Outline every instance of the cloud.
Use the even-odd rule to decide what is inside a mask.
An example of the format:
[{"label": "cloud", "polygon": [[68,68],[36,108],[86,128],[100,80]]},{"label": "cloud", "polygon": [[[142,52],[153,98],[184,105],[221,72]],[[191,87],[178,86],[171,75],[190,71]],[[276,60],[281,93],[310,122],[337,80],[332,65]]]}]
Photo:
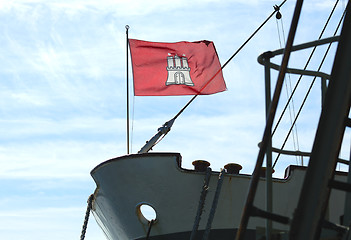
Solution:
[{"label": "cloud", "polygon": [[[213,40],[222,64],[231,56],[273,10],[274,1],[219,1],[215,0],[197,1],[112,1],[67,1],[17,0],[0,2],[0,62],[1,94],[0,111],[2,117],[0,121],[0,176],[5,193],[0,198],[0,221],[4,223],[1,230],[3,239],[46,239],[50,237],[58,239],[67,239],[79,237],[87,198],[95,190],[95,184],[89,174],[94,167],[105,160],[126,154],[125,89],[125,25],[130,24],[130,37],[153,41]],[[198,159],[205,159],[211,162],[212,169],[217,171],[227,163],[234,162],[244,165],[242,172],[251,173],[256,160],[265,122],[264,99],[264,68],[257,63],[257,56],[263,52],[280,48],[275,19],[272,19],[223,70],[229,91],[209,96],[199,96],[175,122],[170,133],[152,151],[179,152],[183,155],[183,167],[192,169],[191,161]],[[191,96],[181,97],[131,97],[131,114],[133,118],[132,148],[136,153],[162,124],[174,116],[187,102]],[[314,132],[307,123],[316,118],[320,106],[318,89],[312,94],[312,100],[298,126],[302,134],[300,150],[310,149]],[[314,28],[304,30],[306,25],[323,24],[322,15],[309,12],[315,3],[319,11],[331,1],[313,1],[304,5],[308,13],[303,15],[296,42],[313,39],[318,35]],[[288,2],[281,8],[286,34],[289,27],[294,2]],[[91,220],[86,239],[101,239],[102,232]],[[282,176],[286,166],[297,160],[285,157],[277,166],[276,176]],[[279,133],[275,139],[278,147],[284,137]],[[289,118],[284,118],[282,126],[289,125]],[[272,87],[276,79],[276,72],[272,73]],[[343,148],[343,156],[348,156],[348,150]],[[308,85],[310,81],[306,79],[303,85]],[[344,144],[349,146],[348,139]]]},{"label": "cloud", "polygon": [[[0,228],[1,230],[3,239],[28,239],[28,237],[33,236],[38,240],[43,240],[48,238],[56,240],[69,238],[72,239],[79,237],[83,223],[85,211],[84,207],[64,207],[60,208],[49,208],[29,209],[17,211],[11,210],[1,211],[0,220],[3,223]],[[86,239],[104,239],[104,235],[94,222],[94,220],[91,216],[86,235]]]},{"label": "cloud", "polygon": [[117,156],[125,153],[125,144],[118,139],[125,138],[125,121],[116,119],[104,119],[94,118],[70,119],[59,121],[46,119],[34,119],[2,121],[3,126],[0,151],[2,165],[1,176],[11,178],[46,178],[50,177],[55,178],[81,178],[87,175],[91,169],[100,162]]},{"label": "cloud", "polygon": [[[7,127],[4,132],[8,139],[35,139],[37,144],[47,140],[51,149],[57,137],[59,142],[65,136],[78,145],[78,140],[90,137],[92,142],[100,142],[103,136],[108,136],[107,129],[120,133],[109,120],[103,120],[104,116],[110,119],[122,118],[125,112],[123,95],[125,68],[125,44],[124,25],[132,20],[133,37],[141,37],[152,40],[161,39],[166,40],[197,39],[203,36],[209,36],[215,40],[222,63],[231,55],[269,13],[258,11],[260,2],[254,1],[249,2],[237,1],[223,3],[215,1],[193,2],[180,1],[174,4],[164,1],[102,1],[98,3],[94,1],[15,1],[2,5],[1,12],[4,19],[15,16],[13,21],[4,24],[4,40],[2,60],[5,64],[0,71],[6,82],[5,86],[0,90],[5,100],[0,105],[6,117],[3,121]],[[224,71],[229,91],[215,96],[209,96],[196,101],[184,114],[184,119],[201,123],[200,119],[219,131],[211,122],[224,126],[235,126],[237,116],[254,117],[258,123],[256,125],[262,127],[264,119],[263,67],[256,63],[257,55],[263,51],[274,49],[277,44],[269,38],[256,37],[252,43],[230,63]],[[161,104],[160,98],[136,98],[135,103],[135,130],[134,143],[139,146],[155,133],[156,129],[186,103],[186,98],[163,98]],[[257,130],[248,138],[250,126],[238,125],[246,131],[236,131],[232,133],[251,142],[255,133],[256,139],[261,137]],[[215,131],[209,132],[217,142],[233,141],[228,137],[218,138]],[[229,11],[225,10],[234,3],[249,6],[243,10],[239,8]],[[187,133],[193,129],[183,129],[175,124],[176,131]],[[271,23],[262,32],[271,31],[275,24]],[[247,16],[244,26],[236,19]],[[219,118],[210,118],[207,114],[218,114]],[[117,120],[116,126],[124,126],[123,121]],[[207,129],[208,125],[192,126],[197,130],[200,126]],[[191,119],[192,114],[200,114],[195,120]],[[228,18],[233,12],[237,13],[235,18]],[[198,137],[194,134],[195,139],[202,140],[204,135]],[[257,11],[257,16],[253,14],[248,15],[250,11]],[[141,120],[149,127],[141,127]],[[182,12],[182,18],[173,12]],[[198,5],[198,11],[194,11],[194,5]],[[255,149],[257,143],[249,145]],[[235,29],[234,34],[230,31],[225,29]],[[223,126],[220,131],[227,132]],[[122,146],[124,141],[117,140]],[[215,22],[225,18],[229,20]],[[22,151],[29,153],[29,148]],[[91,117],[96,114],[102,117]],[[250,115],[247,110],[254,112]],[[237,147],[242,150],[246,147]]]}]

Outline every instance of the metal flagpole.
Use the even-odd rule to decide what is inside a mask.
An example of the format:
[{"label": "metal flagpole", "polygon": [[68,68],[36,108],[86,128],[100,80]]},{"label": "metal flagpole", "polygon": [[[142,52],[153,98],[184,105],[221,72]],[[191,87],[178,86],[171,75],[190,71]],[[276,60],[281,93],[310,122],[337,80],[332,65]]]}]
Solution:
[{"label": "metal flagpole", "polygon": [[129,59],[128,54],[129,44],[129,40],[128,35],[129,25],[127,25],[125,26],[126,30],[126,91],[127,95],[126,93],[127,102],[126,100],[127,106],[127,125],[126,123],[127,131],[127,154],[129,154],[129,118],[129,66]]}]

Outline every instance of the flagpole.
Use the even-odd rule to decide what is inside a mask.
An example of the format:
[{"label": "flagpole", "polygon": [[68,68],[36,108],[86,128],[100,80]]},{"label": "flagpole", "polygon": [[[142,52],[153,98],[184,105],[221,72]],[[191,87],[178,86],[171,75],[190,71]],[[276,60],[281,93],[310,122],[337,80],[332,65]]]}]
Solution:
[{"label": "flagpole", "polygon": [[125,26],[126,30],[126,94],[127,102],[126,100],[127,108],[127,121],[126,125],[127,131],[127,154],[129,154],[129,148],[130,150],[129,144],[130,140],[129,139],[129,102],[129,59],[128,54],[129,44],[129,40],[128,35],[129,25],[127,25]]}]

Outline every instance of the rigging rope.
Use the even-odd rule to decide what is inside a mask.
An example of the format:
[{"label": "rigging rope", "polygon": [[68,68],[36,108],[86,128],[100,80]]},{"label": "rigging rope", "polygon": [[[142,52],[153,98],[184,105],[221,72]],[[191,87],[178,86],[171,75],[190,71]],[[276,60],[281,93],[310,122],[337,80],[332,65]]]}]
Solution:
[{"label": "rigging rope", "polygon": [[189,101],[175,116],[172,120],[175,120],[197,97],[206,86],[224,69],[227,65],[242,49],[256,34],[269,20],[274,14],[278,12],[280,7],[284,5],[284,3],[288,0],[284,0],[278,7],[277,9],[275,8],[274,10],[266,19],[250,36],[237,50],[222,66],[211,79],[209,79],[205,85],[200,89],[199,93],[193,96]]},{"label": "rigging rope", "polygon": [[[295,124],[300,114],[309,94],[312,88],[317,77],[314,77],[307,92],[305,97],[303,100],[295,119],[293,124]],[[326,28],[339,0],[337,0],[331,13],[320,35],[319,39],[321,38]],[[321,68],[331,47],[332,43],[330,43],[326,51],[318,68],[317,71],[320,71]],[[333,35],[336,36],[337,33],[344,17],[346,13],[346,8],[341,17],[336,29]],[[281,150],[283,149],[292,130],[292,126],[289,130],[288,134],[284,141],[283,146],[282,144]],[[312,56],[315,51],[316,47],[314,47],[312,52],[305,66],[304,70],[306,69]],[[279,152],[272,167],[274,169],[275,166],[280,156]],[[299,84],[302,77],[302,75],[301,75],[294,89],[292,94],[294,94],[298,84]],[[272,135],[273,135],[276,129],[279,122],[280,122],[281,118],[280,118],[274,130]],[[288,101],[290,100],[292,96],[291,96]],[[286,111],[286,105],[285,107],[284,111],[285,109]]]},{"label": "rigging rope", "polygon": [[[197,94],[192,97],[188,102],[172,119],[167,122],[160,128],[159,129],[157,134],[145,144],[142,148],[138,153],[146,153],[156,145],[158,141],[153,142],[156,138],[160,138],[161,136],[165,137],[168,133],[175,120],[179,117],[188,106],[199,96],[203,89],[205,89],[208,85],[227,65],[242,49],[255,35],[268,21],[275,13],[278,13],[280,8],[287,0],[284,0],[280,5],[275,7],[274,10],[267,18],[250,36],[237,50],[222,66],[202,87]],[[166,130],[164,131],[161,130]]]},{"label": "rigging rope", "polygon": [[203,236],[203,240],[207,240],[208,239],[211,228],[212,222],[213,221],[217,206],[218,201],[222,186],[223,182],[223,176],[225,172],[224,168],[221,172],[220,172],[216,190],[212,205],[208,220],[205,231]]},{"label": "rigging rope", "polygon": [[[283,112],[282,110],[282,114],[278,120],[276,125],[273,131],[272,136],[273,136],[276,130],[282,119],[282,117],[286,110],[297,88],[300,83],[301,79],[303,75],[300,75],[300,76],[296,84],[292,93],[285,106]],[[337,0],[331,13],[329,16],[327,21],[323,29],[318,38],[318,40],[321,39],[322,35],[323,35],[327,25],[328,25],[329,22],[337,4],[340,1],[338,0]],[[314,47],[305,65],[303,70],[306,70],[316,49],[318,47]]]},{"label": "rigging rope", "polygon": [[90,213],[91,208],[92,210],[92,202],[94,198],[94,196],[92,193],[89,197],[87,202],[88,202],[87,208],[85,216],[83,225],[81,234],[80,239],[80,240],[84,240],[85,238],[86,231],[89,219]]},{"label": "rigging rope", "polygon": [[196,233],[198,229],[199,224],[205,203],[205,202],[209,187],[209,183],[211,175],[211,168],[209,167],[207,167],[204,182],[201,193],[198,207],[197,214],[195,218],[194,224],[190,238],[190,240],[193,240],[195,237]]},{"label": "rigging rope", "polygon": [[[276,16],[276,21],[280,48],[284,48],[282,47],[285,46],[285,35],[282,17],[281,13],[278,17],[278,12]],[[293,125],[295,130],[292,135],[293,139],[294,150],[297,151],[299,150],[299,146],[297,128],[297,124]],[[291,125],[293,123],[293,119],[296,115],[295,110],[293,97],[291,100],[291,104],[288,104],[289,110],[289,115]],[[290,73],[287,73],[288,79],[288,81],[285,81],[285,86],[287,97],[288,99],[291,94],[292,90]],[[281,36],[280,29],[281,28],[282,32],[282,38]],[[296,156],[297,162],[298,164],[298,156]],[[280,28],[279,25],[279,21],[281,26],[281,27]],[[287,82],[289,82],[289,86],[288,84]]]},{"label": "rigging rope", "polygon": [[147,240],[149,239],[151,230],[153,225],[155,221],[155,219],[153,219],[149,222],[149,226],[147,234],[146,239]]}]

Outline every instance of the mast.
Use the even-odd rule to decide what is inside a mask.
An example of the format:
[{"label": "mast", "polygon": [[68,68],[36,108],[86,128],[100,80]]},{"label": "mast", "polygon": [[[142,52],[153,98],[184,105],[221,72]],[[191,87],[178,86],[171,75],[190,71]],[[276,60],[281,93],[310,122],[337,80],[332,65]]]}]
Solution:
[{"label": "mast", "polygon": [[129,145],[130,140],[129,139],[129,101],[129,58],[128,54],[129,44],[129,40],[128,35],[129,25],[127,25],[125,26],[126,30],[126,103],[127,113],[126,111],[127,118],[126,122],[127,142],[127,154],[131,153],[129,151],[130,148]]},{"label": "mast", "polygon": [[349,1],[347,6],[346,13],[335,58],[330,81],[326,95],[324,104],[319,122],[314,144],[313,145],[312,152],[297,208],[295,212],[290,231],[290,239],[318,239],[320,232],[321,224],[324,217],[330,192],[330,182],[332,181],[344,133],[346,120],[350,109],[351,89],[351,18],[350,11],[351,6]]}]

